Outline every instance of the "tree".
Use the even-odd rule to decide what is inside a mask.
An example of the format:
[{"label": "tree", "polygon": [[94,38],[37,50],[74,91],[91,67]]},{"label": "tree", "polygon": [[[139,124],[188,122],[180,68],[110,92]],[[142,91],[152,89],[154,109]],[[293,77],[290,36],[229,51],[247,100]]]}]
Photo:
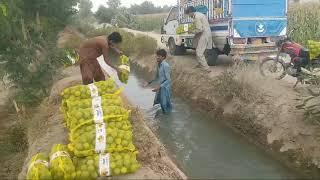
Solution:
[{"label": "tree", "polygon": [[169,12],[171,7],[167,5],[164,5],[162,8],[161,12],[164,13],[165,11],[165,13]]},{"label": "tree", "polygon": [[58,50],[55,45],[57,34],[68,22],[70,16],[76,13],[75,5],[79,2],[76,0],[56,0],[52,1],[32,0],[6,0],[0,2],[2,11],[0,14],[0,62],[5,73],[15,93],[15,97],[18,103],[26,103],[31,104],[38,103],[43,97],[47,96],[48,90],[52,82],[53,75],[58,67],[62,64],[63,55],[61,50]]},{"label": "tree", "polygon": [[116,16],[117,12],[116,10],[111,8],[107,8],[103,6],[100,6],[95,14],[96,19],[100,22],[98,23],[111,23],[111,20]]},{"label": "tree", "polygon": [[79,14],[80,18],[85,18],[91,16],[93,15],[91,14],[93,14],[91,10],[93,6],[92,2],[89,0],[80,0],[79,9]]},{"label": "tree", "polygon": [[118,9],[119,8],[121,4],[121,0],[108,0],[107,3],[108,7],[112,9]]},{"label": "tree", "polygon": [[151,14],[167,12],[169,11],[170,7],[166,5],[162,7],[157,7],[150,1],[144,1],[143,3],[139,5],[135,4],[130,7],[129,10],[131,13],[136,14]]},{"label": "tree", "polygon": [[157,10],[153,3],[149,1],[147,1],[143,2],[140,6],[141,6],[142,14],[148,14],[157,13]]},{"label": "tree", "polygon": [[120,8],[116,16],[115,17],[116,20],[119,27],[123,27],[132,28],[135,26],[136,20],[134,16],[126,9],[128,8]]}]

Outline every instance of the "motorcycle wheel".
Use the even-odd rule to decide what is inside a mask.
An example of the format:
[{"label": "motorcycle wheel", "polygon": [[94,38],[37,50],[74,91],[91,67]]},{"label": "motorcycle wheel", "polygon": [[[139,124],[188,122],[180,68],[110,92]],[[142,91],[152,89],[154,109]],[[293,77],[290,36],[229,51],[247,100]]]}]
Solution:
[{"label": "motorcycle wheel", "polygon": [[279,80],[284,78],[285,77],[287,73],[286,72],[285,64],[282,60],[278,60],[275,58],[268,57],[264,59],[260,62],[259,68],[261,75],[268,77],[272,77]]}]

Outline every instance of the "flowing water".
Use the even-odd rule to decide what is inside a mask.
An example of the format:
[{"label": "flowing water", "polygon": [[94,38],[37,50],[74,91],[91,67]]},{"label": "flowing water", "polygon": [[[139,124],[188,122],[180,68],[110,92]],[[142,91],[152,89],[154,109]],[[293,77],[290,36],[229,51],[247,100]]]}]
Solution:
[{"label": "flowing water", "polygon": [[186,174],[189,178],[199,178],[236,179],[290,179],[298,177],[297,173],[285,167],[279,162],[273,159],[260,149],[218,121],[206,115],[206,113],[196,109],[180,98],[174,96],[173,101],[174,108],[172,113],[168,115],[163,115],[158,107],[153,107],[154,93],[149,89],[143,88],[145,74],[136,71],[131,74],[127,85],[124,90],[126,95],[133,104],[140,107],[143,112],[150,126],[155,128],[155,131],[162,142],[176,161],[180,167]]}]

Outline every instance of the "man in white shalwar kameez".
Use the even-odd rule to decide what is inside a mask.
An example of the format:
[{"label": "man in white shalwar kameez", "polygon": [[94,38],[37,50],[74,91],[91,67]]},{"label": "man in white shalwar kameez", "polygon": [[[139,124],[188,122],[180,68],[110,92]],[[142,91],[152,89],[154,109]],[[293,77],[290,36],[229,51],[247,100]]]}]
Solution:
[{"label": "man in white shalwar kameez", "polygon": [[185,13],[189,16],[194,19],[195,29],[194,34],[195,32],[195,36],[193,41],[193,45],[196,50],[197,59],[199,63],[197,66],[202,68],[207,72],[211,72],[207,63],[205,56],[205,51],[213,48],[213,44],[211,31],[207,16],[199,12],[196,12],[196,9],[191,6],[186,9]]}]

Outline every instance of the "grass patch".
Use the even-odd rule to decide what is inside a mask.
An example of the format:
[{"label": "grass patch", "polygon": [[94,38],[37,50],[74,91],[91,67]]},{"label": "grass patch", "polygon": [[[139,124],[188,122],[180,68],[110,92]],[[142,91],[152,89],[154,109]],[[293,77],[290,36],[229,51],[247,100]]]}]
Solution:
[{"label": "grass patch", "polygon": [[[6,118],[1,120],[5,121],[9,121],[13,123],[8,123],[7,128],[5,124],[2,126],[6,127],[2,134],[0,138],[0,152],[2,156],[0,156],[0,160],[4,160],[9,158],[7,157],[10,156],[16,153],[25,152],[28,148],[28,144],[27,133],[26,124],[20,121],[18,115],[14,114],[16,115],[11,115]],[[1,122],[4,123],[6,122]]]},{"label": "grass patch", "polygon": [[168,15],[166,14],[157,14],[151,15],[147,14],[149,15],[140,15],[136,16],[136,24],[134,28],[137,30],[144,31],[151,31],[160,32],[163,25],[163,19]]},{"label": "grass patch", "polygon": [[13,125],[10,129],[6,131],[6,135],[2,136],[0,140],[0,154],[1,154],[0,158],[1,162],[0,167],[0,179],[17,179],[18,174],[21,170],[28,147],[28,143],[27,138],[25,126],[24,126],[18,122],[17,124]]},{"label": "grass patch", "polygon": [[28,142],[26,134],[26,130],[25,126],[20,123],[17,123],[17,124],[10,128],[8,132],[8,139],[11,145],[11,147],[10,149],[15,152],[22,152],[26,150],[27,150],[28,146]]},{"label": "grass patch", "polygon": [[219,75],[213,82],[214,88],[216,93],[220,95],[222,97],[228,99],[232,99],[236,97],[241,98],[239,99],[246,100],[247,102],[247,97],[245,92],[245,88],[249,87],[235,80],[236,73],[231,71],[226,71]]},{"label": "grass patch", "polygon": [[135,48],[135,52],[138,56],[139,57],[146,55],[151,55],[155,53],[157,46],[157,41],[154,39],[150,37],[146,36],[138,35],[140,36],[135,37],[135,42],[134,40],[135,45],[134,50]]},{"label": "grass patch", "polygon": [[65,39],[67,40],[58,42],[58,46],[59,48],[68,49],[66,50],[71,49],[79,49],[81,44],[82,43],[84,39],[83,39],[77,35],[73,34],[71,34]]},{"label": "grass patch", "polygon": [[[320,3],[306,3],[301,5],[293,7],[289,9],[289,30],[296,29],[291,36],[296,41],[307,47],[308,43],[308,40],[320,41]],[[318,93],[312,97],[303,98],[304,103],[296,107],[300,109],[305,109],[305,120],[306,120],[314,124],[320,125],[320,102],[319,104],[320,97]],[[320,85],[316,85],[315,88],[319,90]],[[320,80],[315,78],[313,81],[317,82]]]},{"label": "grass patch", "polygon": [[257,102],[262,102],[263,100],[263,95],[259,94],[252,84],[255,79],[250,79],[251,76],[254,76],[253,72],[249,71],[253,68],[252,67],[240,66],[235,66],[234,68],[225,71],[221,74],[214,80],[213,81],[214,92],[216,92],[219,96],[224,98],[229,99],[237,98],[244,102],[248,103]]}]

